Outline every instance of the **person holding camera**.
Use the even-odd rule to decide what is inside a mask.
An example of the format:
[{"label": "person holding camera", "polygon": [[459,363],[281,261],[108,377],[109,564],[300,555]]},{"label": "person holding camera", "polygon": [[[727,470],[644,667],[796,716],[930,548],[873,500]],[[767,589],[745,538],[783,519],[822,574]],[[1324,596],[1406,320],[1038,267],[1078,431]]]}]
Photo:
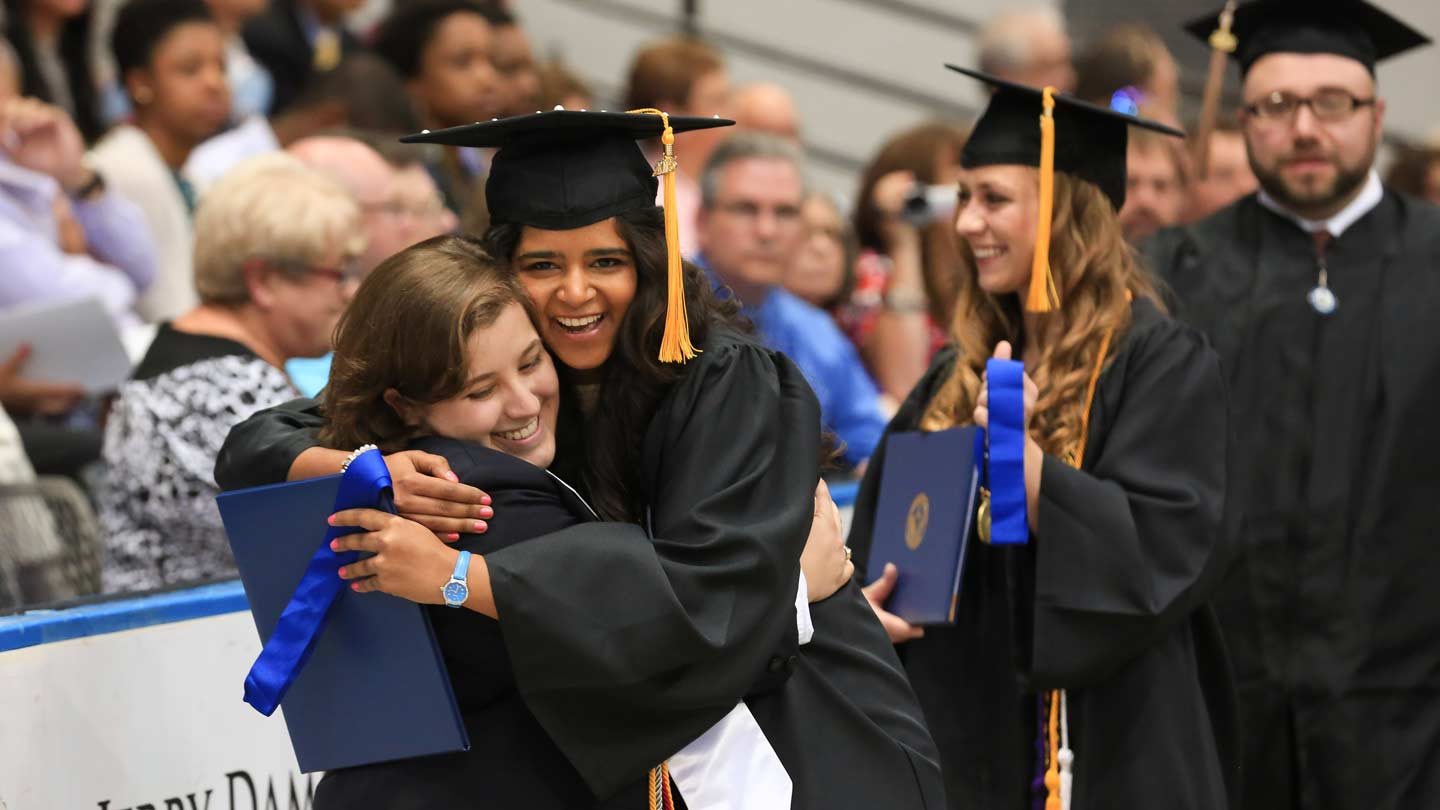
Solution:
[{"label": "person holding camera", "polygon": [[966,132],[948,123],[931,122],[899,134],[884,145],[862,175],[853,225],[862,251],[856,263],[854,293],[837,316],[885,397],[900,403],[923,375],[933,356],[944,345],[961,259],[952,228],[958,156],[965,143]]}]

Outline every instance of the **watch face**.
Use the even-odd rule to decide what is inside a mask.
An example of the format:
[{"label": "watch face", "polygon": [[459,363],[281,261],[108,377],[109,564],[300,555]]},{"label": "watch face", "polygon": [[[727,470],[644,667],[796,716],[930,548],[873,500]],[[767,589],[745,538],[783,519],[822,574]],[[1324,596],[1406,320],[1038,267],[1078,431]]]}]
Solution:
[{"label": "watch face", "polygon": [[447,603],[457,604],[462,603],[468,598],[468,588],[463,582],[450,582],[444,588],[443,593]]}]

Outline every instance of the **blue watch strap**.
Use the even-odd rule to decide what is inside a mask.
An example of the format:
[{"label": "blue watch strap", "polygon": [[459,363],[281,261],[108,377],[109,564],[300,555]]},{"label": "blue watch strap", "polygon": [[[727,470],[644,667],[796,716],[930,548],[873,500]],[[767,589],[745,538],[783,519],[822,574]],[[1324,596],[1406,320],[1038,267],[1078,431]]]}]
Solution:
[{"label": "blue watch strap", "polygon": [[457,579],[463,581],[467,580],[468,569],[471,558],[471,552],[467,551],[461,551],[452,575],[452,579]]}]

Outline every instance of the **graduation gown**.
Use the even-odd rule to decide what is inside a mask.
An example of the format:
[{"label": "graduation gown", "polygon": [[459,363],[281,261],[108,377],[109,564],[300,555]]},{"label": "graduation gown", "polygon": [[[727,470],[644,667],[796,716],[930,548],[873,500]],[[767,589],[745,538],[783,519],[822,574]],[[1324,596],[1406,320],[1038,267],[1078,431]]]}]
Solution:
[{"label": "graduation gown", "polygon": [[[431,810],[435,808],[499,808],[645,810],[647,767],[630,772],[631,781],[606,801],[598,801],[580,776],[543,729],[521,697],[498,622],[474,611],[432,605],[426,607],[472,747],[466,751],[327,772],[316,790],[315,810],[344,810],[362,807],[378,810]],[[486,487],[495,509],[507,519],[493,522],[486,534],[462,534],[458,548],[485,555],[539,535],[595,519],[579,495],[551,474],[519,459],[467,442],[429,436],[412,444],[412,448],[444,456],[461,482]],[[380,694],[365,699],[385,699]]]},{"label": "graduation gown", "polygon": [[[1037,768],[1037,690],[1067,687],[1070,737],[1074,754],[1074,810],[1117,808],[1224,809],[1235,765],[1230,684],[1222,641],[1206,601],[1224,561],[1226,409],[1218,362],[1201,335],[1163,316],[1147,301],[1135,302],[1133,322],[1098,381],[1082,470],[1047,455],[1044,459],[1037,531],[1024,546],[989,546],[970,538],[953,625],[927,627],[925,637],[899,645],[900,653],[940,750],[950,807],[960,810],[1019,810],[1030,807]],[[871,461],[858,496],[850,542],[857,561],[868,560],[879,486],[887,465],[884,443]],[[925,408],[948,376],[957,357],[953,347],[942,352],[889,424],[888,433],[917,430]]]},{"label": "graduation gown", "polygon": [[[485,553],[509,661],[524,704],[595,795],[608,797],[703,733],[743,701],[792,781],[794,809],[858,806],[935,809],[944,805],[937,755],[896,656],[855,582],[810,609],[816,637],[798,647],[794,606],[800,554],[809,532],[819,456],[819,411],[813,394],[792,362],[740,335],[717,328],[658,408],[644,439],[641,479],[650,509],[648,529],[633,524],[589,522]],[[217,479],[225,486],[255,485],[256,474],[282,478],[296,454],[312,444],[317,415],[300,405],[262,411],[233,430],[217,463]],[[508,519],[498,505],[492,527]]]},{"label": "graduation gown", "polygon": [[1194,227],[1159,233],[1146,250],[1152,266],[1173,288],[1185,318],[1210,336],[1221,356],[1232,394],[1232,421],[1240,450],[1232,468],[1241,526],[1241,560],[1221,587],[1216,604],[1234,658],[1245,748],[1246,804],[1255,808],[1384,808],[1440,807],[1440,567],[1435,531],[1440,524],[1440,422],[1434,414],[1440,395],[1440,210],[1386,190],[1381,202],[1330,244],[1328,282],[1339,304],[1330,317],[1319,316],[1305,301],[1318,270],[1311,238],[1249,196]]}]

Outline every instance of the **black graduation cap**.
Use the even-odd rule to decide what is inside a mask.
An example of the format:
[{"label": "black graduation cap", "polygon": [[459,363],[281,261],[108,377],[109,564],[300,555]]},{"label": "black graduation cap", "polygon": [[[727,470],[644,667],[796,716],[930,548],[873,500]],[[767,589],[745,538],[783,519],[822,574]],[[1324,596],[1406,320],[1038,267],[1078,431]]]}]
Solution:
[{"label": "black graduation cap", "polygon": [[[660,355],[662,362],[684,361],[696,353],[689,341],[685,312],[674,188],[674,133],[732,125],[733,121],[717,118],[670,116],[654,109],[619,113],[557,110],[505,118],[405,136],[402,142],[474,147],[497,147],[486,184],[486,199],[492,221],[553,230],[577,229],[628,211],[654,205],[659,177],[665,178],[664,204],[669,262],[669,290],[666,325]],[[665,149],[663,159],[652,168],[636,141],[659,137]]]},{"label": "black graduation cap", "polygon": [[[1237,59],[1244,74],[1260,58],[1270,53],[1285,52],[1309,54],[1326,53],[1348,57],[1360,62],[1373,74],[1376,63],[1430,42],[1427,37],[1385,11],[1363,0],[1254,0],[1235,7],[1230,31],[1234,35],[1232,55]],[[1186,24],[1185,29],[1203,42],[1211,44],[1221,9]]]},{"label": "black graduation cap", "polygon": [[[1183,138],[1185,133],[1160,123],[1056,93],[1053,113],[1055,133],[1054,169],[1088,181],[1099,187],[1118,210],[1124,205],[1126,187],[1126,160],[1129,126],[1136,126]],[[988,105],[975,125],[961,155],[961,165],[966,168],[1003,164],[1015,164],[1041,167],[1042,130],[1038,123],[1043,113],[1044,90],[1007,81],[981,72],[947,64],[948,68],[986,83],[995,88]]]},{"label": "black graduation cap", "polygon": [[1167,125],[1062,95],[1050,88],[1041,90],[948,63],[945,67],[981,81],[995,88],[986,108],[977,121],[960,156],[961,167],[972,168],[993,165],[1022,165],[1040,168],[1040,220],[1030,292],[1026,306],[1033,311],[1045,311],[1059,304],[1048,264],[1051,207],[1053,203],[1053,173],[1057,170],[1096,185],[1119,211],[1124,204],[1127,181],[1126,162],[1129,126],[1137,126],[1180,138],[1185,134]]},{"label": "black graduation cap", "polygon": [[[419,133],[402,138],[403,142],[472,147],[497,147],[486,184],[486,199],[492,221],[524,225],[551,230],[565,230],[583,227],[635,208],[654,205],[659,180],[636,141],[661,137],[665,126],[659,115],[616,112],[594,112],[559,109]],[[673,133],[732,125],[730,119],[672,116],[667,119]]]}]

